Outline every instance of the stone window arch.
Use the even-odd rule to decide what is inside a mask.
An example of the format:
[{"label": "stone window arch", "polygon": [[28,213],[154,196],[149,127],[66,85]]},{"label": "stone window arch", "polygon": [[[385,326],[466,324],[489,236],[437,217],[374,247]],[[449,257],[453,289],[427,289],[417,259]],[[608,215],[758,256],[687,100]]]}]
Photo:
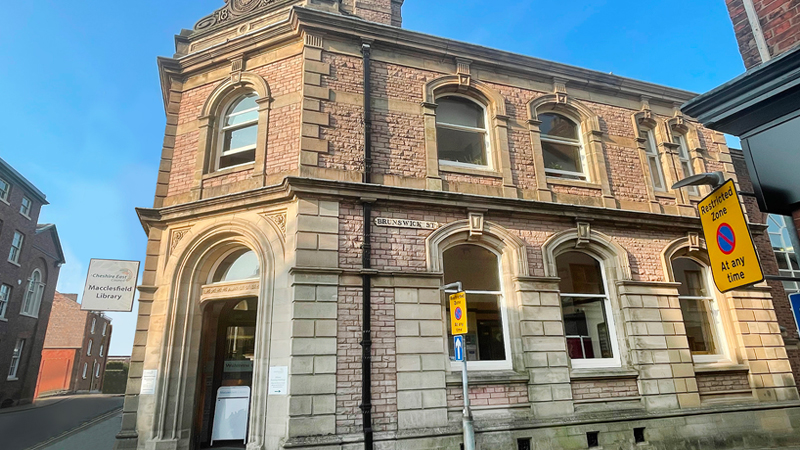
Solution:
[{"label": "stone window arch", "polygon": [[[198,141],[198,157],[195,171],[194,184],[202,197],[202,179],[221,173],[244,171],[251,171],[259,186],[265,182],[269,114],[272,97],[269,85],[261,76],[248,72],[243,72],[236,77],[229,78],[218,85],[210,95],[203,106],[199,120],[200,135]],[[237,138],[241,141],[248,141],[243,145],[231,145],[231,141],[236,144]]]},{"label": "stone window arch", "polygon": [[664,140],[659,134],[658,121],[653,115],[648,103],[644,103],[643,110],[633,115],[634,128],[638,147],[644,173],[647,180],[646,184],[650,200],[654,201],[657,194],[665,195],[669,190],[673,179],[667,169],[669,165],[664,163],[665,152],[661,151]]},{"label": "stone window arch", "polygon": [[[528,123],[534,157],[534,166],[537,182],[538,198],[542,201],[553,201],[552,184],[562,184],[601,190],[602,198],[602,206],[616,208],[616,203],[613,198],[609,183],[602,141],[603,133],[600,126],[599,117],[587,106],[563,93],[557,93],[538,97],[530,101],[527,106],[529,117]],[[577,125],[578,129],[578,139],[571,139],[580,145],[585,165],[582,169],[582,176],[573,176],[566,179],[557,172],[548,168],[545,145],[561,144],[548,135],[549,119],[554,116],[563,118]]]},{"label": "stone window arch", "polygon": [[[486,84],[474,79],[457,75],[439,77],[425,85],[423,96],[423,111],[425,128],[426,167],[427,189],[442,190],[441,172],[451,172],[469,175],[487,176],[502,179],[505,195],[516,196],[511,173],[508,138],[508,117],[506,113],[505,100],[499,93]],[[465,164],[448,160],[440,155],[439,148],[437,124],[451,125],[447,121],[437,120],[438,102],[441,98],[454,102],[477,105],[484,111],[484,123],[480,126],[472,126],[460,129],[466,133],[485,133],[485,164]],[[456,127],[442,127],[454,131],[458,131]]]},{"label": "stone window arch", "polygon": [[[675,116],[665,122],[669,138],[669,145],[672,149],[672,157],[676,170],[677,181],[692,175],[707,172],[703,155],[706,151],[701,144],[700,133],[697,126],[684,118],[677,110]],[[711,191],[706,187],[691,186],[680,189],[683,204],[689,205],[690,200],[698,200]]]},{"label": "stone window arch", "polygon": [[572,367],[576,369],[587,369],[622,366],[627,360],[623,317],[616,290],[616,282],[631,280],[631,275],[628,252],[611,238],[599,232],[588,230],[588,234],[581,231],[587,229],[579,227],[558,233],[546,241],[542,248],[544,259],[546,277],[560,277],[559,289],[568,351]]},{"label": "stone window arch", "polygon": [[669,244],[662,253],[662,262],[669,281],[679,283],[678,297],[692,357],[695,363],[708,363],[731,362],[735,359],[735,349],[729,336],[735,336],[730,317],[731,312],[728,303],[728,296],[719,292],[713,281],[705,240],[700,239],[693,245],[689,237],[676,240]]},{"label": "stone window arch", "polygon": [[[470,232],[469,220],[462,220],[450,224],[434,232],[426,241],[428,271],[444,273],[446,283],[460,274],[473,279],[470,273],[478,273],[468,264],[459,264],[459,259],[466,258],[483,268],[493,273],[473,282],[461,280],[467,293],[468,305],[473,302],[488,313],[496,316],[498,324],[485,324],[487,334],[497,334],[502,331],[502,337],[484,342],[476,337],[475,344],[491,352],[496,351],[492,358],[480,359],[481,348],[476,346],[474,360],[467,359],[471,368],[479,370],[507,370],[524,367],[520,333],[519,304],[518,293],[514,287],[516,280],[529,276],[529,270],[526,245],[520,238],[495,223],[485,222],[481,236],[477,236]],[[448,303],[443,295],[442,309],[443,317],[449,317]],[[490,312],[488,306],[496,301],[497,310]],[[499,352],[502,344],[502,358],[496,357]],[[455,364],[451,370],[459,370]],[[453,267],[454,260],[459,267]],[[449,324],[443,322],[443,329]]]}]

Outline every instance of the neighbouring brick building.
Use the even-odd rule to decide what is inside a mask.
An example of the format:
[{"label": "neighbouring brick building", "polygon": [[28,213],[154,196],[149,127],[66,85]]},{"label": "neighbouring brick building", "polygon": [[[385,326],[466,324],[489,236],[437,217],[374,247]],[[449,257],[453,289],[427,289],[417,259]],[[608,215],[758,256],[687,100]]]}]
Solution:
[{"label": "neighbouring brick building", "polygon": [[63,294],[56,292],[53,302],[50,319],[45,339],[37,387],[37,396],[71,392],[100,392],[103,388],[107,360],[112,328],[111,319],[102,313],[81,310],[81,305],[77,302],[78,294]]},{"label": "neighbouring brick building", "polygon": [[0,408],[29,403],[33,400],[43,344],[60,268],[65,261],[55,224],[37,224],[41,207],[48,204],[44,194],[6,162],[0,158]]},{"label": "neighbouring brick building", "polygon": [[[232,1],[176,37],[176,55],[159,60],[167,122],[154,207],[137,211],[149,239],[122,426],[115,448],[196,449],[220,440],[216,405],[232,392],[249,399],[238,423],[248,449],[310,448],[460,448],[462,403],[459,367],[454,362],[444,284],[463,281],[470,313],[465,342],[479,448],[724,448],[795,445],[800,419],[798,392],[772,300],[784,294],[779,282],[721,294],[712,286],[696,205],[708,188],[669,189],[689,174],[718,170],[737,181],[741,157],[727,148],[723,137],[684,115],[678,107],[695,95],[688,92],[400,29],[402,0]],[[750,206],[750,222],[767,271],[777,271],[762,216]]]},{"label": "neighbouring brick building", "polygon": [[[795,167],[800,163],[800,145],[796,145],[792,136],[800,130],[797,118],[800,93],[795,87],[800,74],[800,3],[788,0],[726,0],[739,48],[747,73],[724,85],[687,103],[683,109],[711,129],[741,137],[744,152],[733,152],[744,191],[754,193],[757,200],[747,199],[751,220],[768,224],[768,235],[777,259],[762,257],[766,264],[773,266],[768,272],[774,283],[781,281],[787,294],[800,294],[800,239],[797,232],[800,221],[800,182],[796,181]],[[796,380],[800,382],[800,340],[797,335],[800,328],[800,297],[791,302],[787,297],[773,290],[774,305],[790,359],[794,367]]]}]

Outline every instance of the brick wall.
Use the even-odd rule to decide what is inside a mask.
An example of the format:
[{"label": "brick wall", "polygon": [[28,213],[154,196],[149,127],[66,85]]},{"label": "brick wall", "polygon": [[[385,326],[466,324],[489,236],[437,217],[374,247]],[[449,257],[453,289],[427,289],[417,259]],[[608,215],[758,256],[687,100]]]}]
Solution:
[{"label": "brick wall", "polygon": [[[769,52],[773,58],[795,47],[800,39],[800,4],[792,0],[751,0]],[[739,47],[745,65],[748,69],[762,63],[757,47],[754,33],[747,16],[743,0],[726,0],[727,7],[731,18]]]},{"label": "brick wall", "polygon": [[635,379],[626,379],[622,380],[576,380],[572,382],[573,399],[578,400],[603,399],[614,398],[635,397],[639,396],[639,388]]},{"label": "brick wall", "polygon": [[725,374],[716,373],[706,374],[700,373],[696,374],[699,393],[704,394],[740,390],[751,390],[746,372],[741,373]]},{"label": "brick wall", "polygon": [[[470,406],[493,406],[525,404],[529,402],[528,395],[528,388],[527,384],[506,384],[504,385],[496,385],[478,386],[470,387],[469,392]],[[448,408],[463,407],[463,389],[460,385],[447,388],[447,402]]]},{"label": "brick wall", "polygon": [[88,313],[80,310],[80,305],[74,300],[60,293],[56,292],[54,298],[50,321],[48,325],[44,344],[44,348],[81,348],[83,344],[84,332]]}]

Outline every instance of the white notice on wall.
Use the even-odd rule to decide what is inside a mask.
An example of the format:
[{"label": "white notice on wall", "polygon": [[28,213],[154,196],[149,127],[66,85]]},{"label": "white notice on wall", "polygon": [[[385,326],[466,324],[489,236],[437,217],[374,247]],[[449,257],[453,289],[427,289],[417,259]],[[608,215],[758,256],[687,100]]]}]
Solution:
[{"label": "white notice on wall", "polygon": [[269,374],[269,378],[268,395],[287,395],[288,385],[288,366],[276,366],[274,367],[270,367]]},{"label": "white notice on wall", "polygon": [[155,395],[156,382],[158,371],[156,370],[144,370],[143,373],[141,386],[140,395]]},{"label": "white notice on wall", "polygon": [[127,261],[92,259],[90,263],[80,309],[87,311],[108,311],[131,312],[136,289],[140,262],[136,261]]}]

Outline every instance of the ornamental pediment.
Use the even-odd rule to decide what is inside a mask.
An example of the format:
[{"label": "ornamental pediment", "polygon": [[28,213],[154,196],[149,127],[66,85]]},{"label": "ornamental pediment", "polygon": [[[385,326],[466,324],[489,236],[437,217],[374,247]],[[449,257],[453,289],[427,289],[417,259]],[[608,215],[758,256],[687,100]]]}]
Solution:
[{"label": "ornamental pediment", "polygon": [[293,3],[302,3],[296,0],[225,0],[226,5],[200,20],[194,25],[194,30],[199,31],[205,31],[226,23],[233,22],[241,18],[260,13],[265,12],[278,7]]}]

